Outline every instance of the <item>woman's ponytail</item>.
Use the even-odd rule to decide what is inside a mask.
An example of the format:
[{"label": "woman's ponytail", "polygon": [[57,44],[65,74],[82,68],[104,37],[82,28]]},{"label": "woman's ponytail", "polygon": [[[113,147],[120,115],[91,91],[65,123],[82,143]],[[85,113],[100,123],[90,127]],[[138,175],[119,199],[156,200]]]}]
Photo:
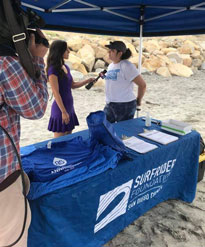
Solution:
[{"label": "woman's ponytail", "polygon": [[121,60],[128,59],[131,57],[132,53],[130,49],[128,48],[127,48],[125,53],[122,54],[121,59]]}]

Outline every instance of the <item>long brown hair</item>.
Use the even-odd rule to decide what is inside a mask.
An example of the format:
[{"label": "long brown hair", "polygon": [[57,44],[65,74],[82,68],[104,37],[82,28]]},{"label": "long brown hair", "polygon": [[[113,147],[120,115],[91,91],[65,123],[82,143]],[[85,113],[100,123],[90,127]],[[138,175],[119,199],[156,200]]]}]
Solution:
[{"label": "long brown hair", "polygon": [[47,59],[47,66],[46,71],[48,74],[48,68],[49,70],[50,66],[54,66],[52,67],[58,72],[60,77],[63,77],[65,74],[64,70],[62,69],[62,65],[64,65],[64,61],[63,56],[67,48],[67,43],[65,41],[61,40],[55,40],[51,45]]}]

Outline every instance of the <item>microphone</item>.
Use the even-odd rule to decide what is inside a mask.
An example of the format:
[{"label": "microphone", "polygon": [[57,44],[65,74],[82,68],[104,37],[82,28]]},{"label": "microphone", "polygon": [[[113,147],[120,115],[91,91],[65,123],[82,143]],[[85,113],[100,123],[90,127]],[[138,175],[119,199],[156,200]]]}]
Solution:
[{"label": "microphone", "polygon": [[96,78],[84,87],[87,88],[85,89],[89,90],[99,78],[104,78],[106,73],[107,73],[107,70],[103,70],[103,71],[99,73],[98,77]]}]

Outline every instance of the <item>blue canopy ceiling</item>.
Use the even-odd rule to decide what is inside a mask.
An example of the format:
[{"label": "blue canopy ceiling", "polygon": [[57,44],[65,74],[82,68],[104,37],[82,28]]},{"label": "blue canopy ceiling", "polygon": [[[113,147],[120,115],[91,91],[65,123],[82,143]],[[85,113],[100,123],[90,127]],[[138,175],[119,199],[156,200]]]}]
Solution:
[{"label": "blue canopy ceiling", "polygon": [[197,34],[205,33],[205,1],[199,0],[115,0],[34,0],[22,0],[22,5],[24,8],[28,7],[36,11],[39,15],[43,17],[46,23],[45,29],[89,33],[128,36],[139,36],[140,30],[140,24],[143,25],[143,36],[165,36],[174,35]]}]

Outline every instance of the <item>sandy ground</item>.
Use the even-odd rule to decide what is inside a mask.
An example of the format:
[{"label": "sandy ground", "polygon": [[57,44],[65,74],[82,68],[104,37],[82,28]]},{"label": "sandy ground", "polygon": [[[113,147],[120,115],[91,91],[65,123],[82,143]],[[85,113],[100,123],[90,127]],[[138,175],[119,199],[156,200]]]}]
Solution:
[{"label": "sandy ground", "polygon": [[[104,246],[111,247],[198,247],[205,247],[205,179],[198,184],[196,197],[193,203],[189,204],[179,201],[172,200],[162,203],[155,207],[130,225]],[[205,141],[205,95],[204,91],[205,85],[205,71],[200,71],[189,78],[176,77],[164,78],[157,75],[142,75],[147,83],[147,91],[144,98],[140,116],[144,116],[148,111],[153,118],[163,120],[171,118],[189,123],[200,133]],[[79,118],[80,126],[76,127],[75,132],[82,130],[87,128],[86,120],[86,116],[91,112],[103,109],[105,100],[104,87],[94,87],[89,91],[84,88],[73,90],[73,94],[76,112]],[[21,119],[22,132],[21,133],[21,146],[23,146],[53,138],[53,133],[47,131],[47,128],[52,100],[49,103],[45,116],[39,120],[31,120]]]}]

